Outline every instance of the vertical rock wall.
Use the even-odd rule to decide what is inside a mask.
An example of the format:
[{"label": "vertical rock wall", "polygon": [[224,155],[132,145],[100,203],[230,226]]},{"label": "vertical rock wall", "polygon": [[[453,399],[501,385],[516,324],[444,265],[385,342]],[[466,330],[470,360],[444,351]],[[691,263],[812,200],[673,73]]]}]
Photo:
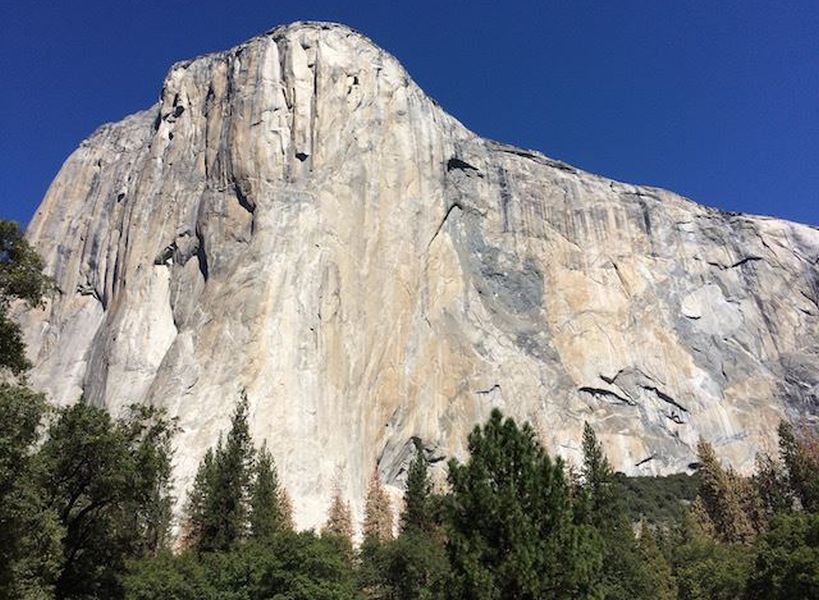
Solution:
[{"label": "vertical rock wall", "polygon": [[721,213],[662,190],[623,184],[588,174],[539,154],[481,139],[446,114],[414,84],[397,61],[359,34],[336,24],[298,23],[271,31],[234,49],[173,66],[157,106],[98,130],[66,161],[29,227],[28,236],[43,256],[60,289],[44,310],[20,314],[34,363],[32,381],[60,405],[85,399],[118,412],[134,401],[162,405],[180,420],[175,471],[180,492],[191,483],[198,461],[226,426],[240,388],[249,393],[253,434],[272,448],[295,502],[298,525],[308,527],[322,522],[337,470],[358,511],[374,463],[387,483],[400,487],[414,437],[421,440],[433,461],[464,454],[466,434],[496,406],[521,419],[531,419],[551,449],[577,459],[583,420],[593,422],[617,467],[633,474],[685,470],[699,435],[712,440],[721,456],[741,469],[751,468],[756,451],[770,447],[779,418],[816,415],[819,391],[819,230],[779,220]]}]

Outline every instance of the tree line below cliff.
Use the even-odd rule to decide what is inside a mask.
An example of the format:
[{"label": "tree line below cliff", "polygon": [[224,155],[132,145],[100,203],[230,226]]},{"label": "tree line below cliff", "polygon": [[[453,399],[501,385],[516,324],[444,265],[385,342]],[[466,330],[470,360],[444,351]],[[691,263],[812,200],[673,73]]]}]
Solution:
[{"label": "tree line below cliff", "polygon": [[[201,461],[175,541],[171,535],[173,495],[171,476],[175,422],[159,409],[135,406],[119,419],[82,401],[70,407],[54,408],[26,386],[24,348],[18,330],[6,314],[13,299],[38,304],[49,287],[40,263],[14,226],[0,221],[0,366],[8,373],[0,395],[0,598],[244,599],[546,599],[550,598],[665,599],[819,598],[819,439],[811,428],[780,424],[778,456],[760,456],[754,476],[745,477],[722,465],[708,442],[700,441],[697,474],[659,478],[631,478],[614,473],[591,426],[583,428],[583,463],[576,469],[549,455],[528,423],[520,424],[496,411],[468,436],[468,459],[448,462],[445,485],[433,486],[424,449],[418,448],[409,466],[402,506],[393,506],[375,468],[367,493],[363,523],[357,524],[338,484],[321,531],[295,532],[292,501],[279,480],[274,456],[250,437],[246,397],[238,397],[229,429]],[[356,524],[363,532],[360,546],[352,543]]]}]

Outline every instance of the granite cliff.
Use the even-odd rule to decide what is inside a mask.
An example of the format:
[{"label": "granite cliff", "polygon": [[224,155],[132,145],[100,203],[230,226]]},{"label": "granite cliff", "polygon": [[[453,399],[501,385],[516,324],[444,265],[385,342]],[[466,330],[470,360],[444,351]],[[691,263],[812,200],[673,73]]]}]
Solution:
[{"label": "granite cliff", "polygon": [[180,420],[175,470],[179,491],[189,486],[199,459],[226,426],[241,387],[249,395],[253,434],[272,448],[296,505],[299,526],[314,526],[323,520],[336,472],[359,510],[368,475],[376,463],[384,481],[399,488],[414,439],[420,439],[432,461],[464,454],[466,433],[496,405],[512,416],[533,421],[550,449],[576,459],[583,421],[593,423],[617,468],[633,474],[686,470],[700,435],[712,441],[721,457],[744,471],[752,467],[756,451],[771,448],[779,418],[815,417],[819,400],[819,231],[805,225],[709,209],[665,190],[611,181],[533,152],[479,138],[427,97],[395,59],[353,30],[335,24],[297,23],[270,31],[228,51],[173,65],[153,108],[97,129],[65,162],[30,225],[26,235],[43,256],[59,290],[43,309],[20,314],[33,362],[32,383],[61,405],[81,397],[117,412],[132,402],[161,404]]}]

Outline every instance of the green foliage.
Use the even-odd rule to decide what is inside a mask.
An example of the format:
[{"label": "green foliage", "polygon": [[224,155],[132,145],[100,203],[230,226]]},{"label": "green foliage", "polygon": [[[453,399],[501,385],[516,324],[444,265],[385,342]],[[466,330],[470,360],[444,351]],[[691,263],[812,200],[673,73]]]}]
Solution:
[{"label": "green foliage", "polygon": [[159,410],[135,409],[128,418],[116,422],[104,411],[81,402],[61,411],[58,418],[49,429],[47,438],[38,456],[39,477],[47,506],[53,511],[64,532],[61,564],[56,586],[57,598],[116,597],[120,590],[118,580],[127,559],[161,550],[168,537],[169,509],[170,441],[174,428]]},{"label": "green foliage", "polygon": [[756,471],[752,478],[752,484],[756,493],[759,498],[766,521],[770,521],[775,515],[789,512],[793,509],[794,503],[793,493],[789,486],[787,474],[783,467],[766,454],[757,457]]},{"label": "green foliage", "polygon": [[133,600],[204,600],[216,597],[208,578],[206,567],[193,552],[187,552],[177,555],[166,552],[158,555],[144,558],[130,563],[126,574],[123,578],[124,597]]},{"label": "green foliage", "polygon": [[130,503],[132,532],[137,534],[138,546],[136,554],[155,554],[167,548],[171,541],[170,534],[173,501],[171,480],[172,472],[172,440],[177,430],[175,421],[168,419],[164,411],[155,407],[133,405],[126,419],[119,422],[119,426],[124,428],[134,466],[135,476]]},{"label": "green foliage", "polygon": [[674,554],[673,561],[675,578],[678,586],[678,600],[740,600],[743,596],[744,590],[753,562],[753,550],[745,544],[724,544],[709,538],[697,537],[678,547]]},{"label": "green foliage", "polygon": [[691,475],[680,473],[664,476],[627,476],[621,473],[616,473],[614,479],[628,520],[633,523],[643,521],[652,525],[669,526],[681,520],[689,504],[696,498],[700,479],[698,474]]},{"label": "green foliage", "polygon": [[465,465],[452,460],[449,466],[449,480],[452,488],[447,528],[449,553],[453,574],[450,590],[452,598],[468,598],[478,600],[508,598],[575,598],[598,597],[602,550],[599,538],[591,526],[574,524],[571,492],[561,460],[553,462],[536,441],[534,432],[528,424],[521,428],[511,419],[504,420],[500,412],[495,409],[488,422],[471,433],[468,439],[470,458]]},{"label": "green foliage", "polygon": [[439,508],[440,499],[432,494],[427,462],[419,444],[408,471],[407,488],[404,498],[404,508],[400,518],[401,528],[399,538],[387,543],[372,544],[365,540],[360,553],[360,576],[362,587],[368,598],[388,598],[396,600],[415,600],[444,598],[449,578],[449,566]]},{"label": "green foliage", "polygon": [[804,510],[808,512],[819,512],[819,441],[809,436],[807,431],[803,431],[802,440],[797,436],[792,424],[782,421],[779,427],[780,449],[781,456],[787,470],[788,485]]},{"label": "green foliage", "polygon": [[133,564],[124,579],[125,597],[130,600],[197,600],[201,599],[282,600],[350,600],[362,598],[356,587],[356,581],[343,549],[331,540],[319,538],[311,533],[285,533],[270,538],[263,545],[252,542],[241,545],[229,551],[200,554],[185,552],[178,556],[166,555],[145,559]]},{"label": "green foliage", "polygon": [[256,462],[254,476],[250,494],[250,534],[253,538],[262,540],[271,538],[285,527],[283,509],[281,502],[282,493],[279,485],[278,476],[275,460],[264,445],[259,452]]},{"label": "green foliage", "polygon": [[32,306],[40,305],[51,284],[49,279],[42,274],[43,262],[24,238],[19,226],[12,221],[0,220],[0,368],[6,368],[18,376],[31,366],[25,356],[25,349],[18,325],[8,318],[8,310],[12,301],[21,300]]},{"label": "green foliage", "polygon": [[819,598],[819,514],[792,514],[778,517],[772,523],[769,532],[761,538],[757,551],[753,571],[748,587],[748,597],[752,599],[767,600],[784,600],[800,598]]},{"label": "green foliage", "polygon": [[613,481],[613,471],[593,430],[588,423],[584,423],[582,442],[583,462],[581,470],[581,475],[589,519],[598,528],[608,527],[611,523],[611,517],[618,515],[622,512],[617,504],[618,498]]},{"label": "green foliage", "polygon": [[[249,431],[247,398],[242,394],[226,437],[205,454],[189,498],[191,549],[175,555],[169,552],[171,441],[176,427],[157,409],[136,406],[121,420],[84,403],[58,410],[38,450],[37,441],[47,411],[44,398],[23,387],[0,384],[0,553],[0,600],[62,598],[253,600],[344,600],[362,598],[390,600],[474,600],[578,598],[689,600],[819,598],[819,515],[798,510],[814,506],[818,474],[816,439],[782,427],[782,463],[761,459],[753,480],[721,467],[709,445],[701,445],[701,470],[697,477],[631,478],[614,474],[591,427],[584,427],[582,475],[573,487],[560,460],[553,461],[538,443],[531,428],[493,412],[488,422],[469,434],[469,461],[449,464],[450,493],[443,497],[432,494],[427,462],[419,447],[410,466],[400,536],[392,541],[388,501],[377,475],[370,482],[364,544],[356,556],[351,544],[352,516],[338,480],[325,535],[292,532],[287,494],[279,485],[275,462],[265,447],[255,456]],[[643,523],[636,539],[629,516],[650,514],[656,527]],[[683,509],[699,480],[699,493],[688,512]],[[762,518],[754,514],[758,498]]]},{"label": "green foliage", "polygon": [[428,472],[428,463],[421,446],[417,444],[415,454],[408,468],[406,491],[404,497],[405,506],[401,516],[401,531],[429,531],[433,525],[430,502],[431,492],[431,482]]},{"label": "green foliage", "polygon": [[391,590],[390,598],[397,600],[433,600],[445,597],[450,574],[450,569],[443,539],[438,535],[412,528],[403,533],[394,541],[385,547],[378,568],[383,575],[386,588]]},{"label": "green foliage", "polygon": [[45,505],[42,490],[36,477],[37,465],[34,445],[36,441],[38,428],[46,411],[45,398],[23,387],[0,383],[0,497],[0,599],[48,597],[53,594],[53,586],[57,576],[61,557],[61,541],[63,534],[54,511]]},{"label": "green foliage", "polygon": [[200,464],[188,505],[188,525],[190,542],[200,551],[224,551],[234,547],[248,536],[250,524],[250,485],[253,475],[254,451],[248,424],[248,399],[243,390],[232,417],[230,430],[225,440],[220,440],[215,450],[209,450]]},{"label": "green foliage", "polygon": [[701,523],[704,530],[713,533],[720,541],[730,544],[751,542],[756,532],[754,518],[756,513],[752,487],[734,472],[723,467],[718,460],[711,444],[701,440],[698,445],[699,472],[701,477],[698,497],[702,508],[697,515],[705,522]]},{"label": "green foliage", "polygon": [[21,478],[21,471],[30,468],[30,457],[32,453],[32,446],[36,440],[37,430],[46,410],[45,397],[35,393],[24,387],[1,383],[0,388],[0,439],[0,498],[4,498]]},{"label": "green foliage", "polygon": [[627,518],[618,487],[615,482],[614,473],[592,428],[585,423],[582,442],[583,460],[581,471],[582,487],[579,497],[577,514],[580,521],[592,526],[600,533],[603,544],[602,590],[605,598],[612,600],[633,600],[639,598],[655,598],[655,592],[646,584],[647,576],[644,560],[638,549],[631,522]]},{"label": "green foliage", "polygon": [[653,532],[650,527],[643,525],[638,545],[638,554],[641,566],[641,575],[634,598],[651,598],[657,600],[674,600],[677,596],[677,587],[670,563],[662,551]]}]

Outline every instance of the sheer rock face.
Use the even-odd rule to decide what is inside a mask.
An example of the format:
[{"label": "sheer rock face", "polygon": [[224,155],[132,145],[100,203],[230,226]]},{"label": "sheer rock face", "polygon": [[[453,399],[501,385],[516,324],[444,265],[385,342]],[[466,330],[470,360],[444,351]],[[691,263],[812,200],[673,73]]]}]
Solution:
[{"label": "sheer rock face", "polygon": [[53,183],[27,232],[60,288],[46,309],[20,314],[34,364],[32,381],[61,405],[85,399],[119,412],[134,401],[164,406],[180,420],[175,472],[180,493],[189,486],[200,457],[226,427],[241,387],[249,393],[253,434],[274,450],[302,527],[317,525],[325,515],[337,469],[358,511],[374,463],[387,483],[400,486],[414,438],[421,438],[432,460],[465,455],[466,434],[495,407],[534,423],[549,448],[576,460],[584,419],[593,424],[618,469],[644,474],[684,470],[692,461],[698,436],[712,440],[722,458],[747,471],[757,451],[772,448],[779,418],[816,415],[819,374],[819,230],[778,220],[719,212],[665,191],[606,180],[529,151],[481,139],[448,115],[417,87],[397,61],[359,34],[338,25],[300,23],[274,30],[231,50],[175,65],[167,76],[158,105],[97,131],[72,154]]}]

